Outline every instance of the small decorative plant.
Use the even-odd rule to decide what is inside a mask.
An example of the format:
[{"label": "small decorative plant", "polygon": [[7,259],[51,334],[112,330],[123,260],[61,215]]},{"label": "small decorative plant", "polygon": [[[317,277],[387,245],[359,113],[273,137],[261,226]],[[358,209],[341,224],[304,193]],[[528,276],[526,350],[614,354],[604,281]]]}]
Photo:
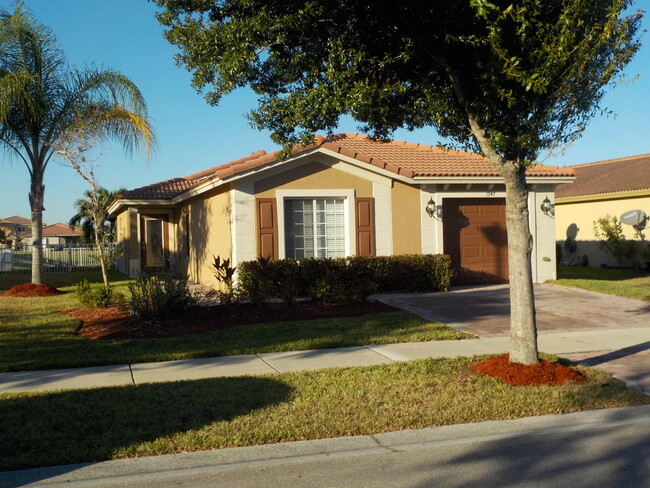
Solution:
[{"label": "small decorative plant", "polygon": [[236,301],[235,292],[233,284],[236,267],[231,266],[230,257],[222,260],[220,256],[213,257],[215,262],[209,266],[213,269],[214,275],[219,283],[222,285],[223,289],[218,291],[218,294],[222,304],[230,304]]}]

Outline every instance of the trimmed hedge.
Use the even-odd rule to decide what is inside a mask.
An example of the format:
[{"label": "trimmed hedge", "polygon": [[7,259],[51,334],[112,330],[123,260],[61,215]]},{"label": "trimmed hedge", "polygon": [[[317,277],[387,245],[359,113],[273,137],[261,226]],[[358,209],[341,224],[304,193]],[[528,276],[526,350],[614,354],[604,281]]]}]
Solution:
[{"label": "trimmed hedge", "polygon": [[331,302],[362,301],[375,292],[415,292],[448,291],[452,276],[450,258],[446,255],[407,255],[339,258],[335,259],[323,258],[310,258],[298,261],[291,259],[286,259],[271,261],[262,257],[255,261],[243,262],[238,266],[237,291],[240,298],[249,299],[255,303],[263,303],[272,298],[281,298],[287,303],[291,303],[298,297],[308,297],[317,302]]}]

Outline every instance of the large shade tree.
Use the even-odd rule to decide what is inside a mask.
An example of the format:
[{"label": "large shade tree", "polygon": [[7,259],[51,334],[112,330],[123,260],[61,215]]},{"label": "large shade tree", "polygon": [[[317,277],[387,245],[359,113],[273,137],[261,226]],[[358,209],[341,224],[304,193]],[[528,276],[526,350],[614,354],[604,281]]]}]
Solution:
[{"label": "large shade tree", "polygon": [[151,146],[154,138],[148,123],[145,100],[135,84],[121,73],[110,69],[89,67],[78,69],[69,67],[52,31],[38,22],[24,4],[18,2],[13,13],[0,9],[0,145],[23,162],[30,174],[29,202],[31,210],[33,245],[32,268],[32,283],[39,284],[43,283],[42,236],[42,213],[44,209],[44,175],[51,158],[56,155],[56,145],[77,125],[86,123],[83,114],[90,113],[103,125],[106,138],[118,141],[128,150]]},{"label": "large shade tree", "polygon": [[431,127],[460,147],[482,153],[493,163],[505,180],[511,312],[510,361],[531,365],[538,361],[536,327],[531,264],[532,239],[528,221],[526,170],[541,152],[564,145],[577,138],[600,107],[605,89],[622,71],[639,47],[637,35],[641,13],[624,14],[629,0],[453,0],[388,2],[368,0],[153,0],[163,8],[157,17],[166,28],[166,38],[181,49],[177,61],[193,73],[193,87],[207,90],[207,102],[217,104],[221,96],[241,86],[250,86],[259,96],[259,107],[249,114],[254,126],[271,130],[273,141],[286,145],[310,142],[317,130],[334,131],[342,115],[349,115],[362,124],[361,130],[376,138],[389,138],[394,129]]}]

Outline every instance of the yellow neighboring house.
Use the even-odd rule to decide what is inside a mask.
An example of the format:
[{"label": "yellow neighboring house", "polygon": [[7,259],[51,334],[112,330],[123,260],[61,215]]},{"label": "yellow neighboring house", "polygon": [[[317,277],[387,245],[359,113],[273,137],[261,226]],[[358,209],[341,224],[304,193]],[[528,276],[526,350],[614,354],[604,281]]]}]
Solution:
[{"label": "yellow neighboring house", "polygon": [[[327,137],[317,136],[313,144],[294,148],[290,158],[280,162],[276,153],[256,152],[242,158],[180,178],[175,178],[126,192],[111,205],[109,212],[116,217],[117,238],[125,247],[125,254],[118,263],[118,269],[132,276],[143,270],[158,270],[170,267],[187,274],[191,280],[210,285],[216,284],[209,267],[214,255],[232,259],[235,265],[258,257],[291,258],[445,253],[450,255],[455,268],[499,281],[507,279],[507,236],[505,228],[505,188],[502,179],[489,161],[479,155],[398,141],[381,143],[356,134],[338,134]],[[552,215],[540,209],[545,198],[552,204],[556,185],[574,180],[574,170],[540,165],[528,169],[530,220],[534,238],[533,270],[536,283],[555,278],[555,227]]]},{"label": "yellow neighboring house", "polygon": [[[618,218],[629,210],[641,210],[650,216],[650,154],[640,155],[573,166],[577,173],[574,183],[559,185],[556,190],[555,212],[556,216],[556,232],[559,244],[563,250],[563,259],[566,264],[580,264],[587,263],[591,266],[618,265],[599,248],[594,232],[594,221],[609,214]],[[634,229],[629,225],[621,225],[627,239],[634,239]]]},{"label": "yellow neighboring house", "polygon": [[0,227],[5,233],[5,240],[7,244],[12,246],[21,241],[26,233],[31,232],[31,220],[27,218],[19,216],[12,216],[4,219],[0,219]]}]

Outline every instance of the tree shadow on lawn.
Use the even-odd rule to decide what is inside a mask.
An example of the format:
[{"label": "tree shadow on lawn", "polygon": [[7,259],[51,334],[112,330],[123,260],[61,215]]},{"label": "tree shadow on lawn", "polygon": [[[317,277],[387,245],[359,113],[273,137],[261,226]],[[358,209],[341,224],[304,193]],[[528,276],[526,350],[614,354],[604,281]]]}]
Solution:
[{"label": "tree shadow on lawn", "polygon": [[[266,407],[282,403],[289,398],[293,388],[274,379],[259,377],[235,377],[201,380],[58,392],[33,395],[8,395],[0,400],[3,428],[0,432],[0,470],[5,470],[105,460],[132,446],[202,428],[216,422],[228,421]],[[22,474],[35,477],[32,481],[40,480],[38,470]]]}]

